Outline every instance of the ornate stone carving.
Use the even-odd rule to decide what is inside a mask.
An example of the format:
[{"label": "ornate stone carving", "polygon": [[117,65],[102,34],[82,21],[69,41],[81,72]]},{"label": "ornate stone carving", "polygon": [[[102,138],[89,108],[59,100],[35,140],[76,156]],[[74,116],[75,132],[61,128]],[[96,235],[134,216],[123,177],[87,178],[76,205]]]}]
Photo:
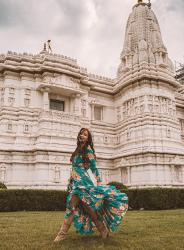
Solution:
[{"label": "ornate stone carving", "polygon": [[125,184],[129,183],[128,182],[128,168],[122,168],[121,171],[122,178],[120,179],[122,179],[122,183]]},{"label": "ornate stone carving", "polygon": [[24,103],[25,107],[29,107],[30,103],[30,99],[26,98],[24,98]]},{"label": "ornate stone carving", "polygon": [[0,182],[4,183],[6,178],[6,165],[4,164],[0,164]]},{"label": "ornate stone carving", "polygon": [[60,181],[60,177],[61,171],[59,166],[57,165],[55,165],[54,168],[54,176],[53,180],[55,183],[59,183]]},{"label": "ornate stone carving", "polygon": [[45,111],[40,113],[40,117],[43,118],[48,118],[53,119],[51,118],[63,120],[74,121],[76,122],[79,121],[79,117],[80,116],[76,115],[70,113],[59,111],[52,110],[48,111]]},{"label": "ornate stone carving", "polygon": [[8,97],[8,100],[9,106],[13,106],[14,102],[15,102],[15,98],[12,97]]},{"label": "ornate stone carving", "polygon": [[107,135],[104,134],[103,140],[105,145],[106,144],[107,144],[109,139]]},{"label": "ornate stone carving", "polygon": [[60,86],[69,88],[73,89],[77,89],[81,88],[79,86],[79,80],[77,79],[75,79],[64,74],[62,74],[62,75],[54,77],[47,76],[44,78],[44,82],[45,82],[53,86],[54,85],[60,85]]}]

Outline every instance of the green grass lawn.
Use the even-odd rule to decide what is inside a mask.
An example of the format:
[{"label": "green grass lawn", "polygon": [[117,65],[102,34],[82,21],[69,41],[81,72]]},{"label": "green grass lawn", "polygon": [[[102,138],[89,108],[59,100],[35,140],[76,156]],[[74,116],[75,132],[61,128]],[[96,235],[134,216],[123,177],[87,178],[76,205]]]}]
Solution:
[{"label": "green grass lawn", "polygon": [[72,226],[66,239],[62,242],[58,243],[54,243],[53,240],[63,220],[64,212],[20,212],[0,213],[0,250],[21,250],[25,249],[36,250],[47,250],[54,249],[52,250],[62,249],[67,250],[71,249],[73,250],[78,249],[82,250],[87,249],[108,249],[113,249],[150,250],[184,250],[184,210],[166,210],[164,211],[131,211],[127,212],[124,221],[121,225],[118,232],[114,233],[111,233],[109,238],[105,240],[102,240],[98,232],[90,236],[82,236],[76,233],[74,227]]}]

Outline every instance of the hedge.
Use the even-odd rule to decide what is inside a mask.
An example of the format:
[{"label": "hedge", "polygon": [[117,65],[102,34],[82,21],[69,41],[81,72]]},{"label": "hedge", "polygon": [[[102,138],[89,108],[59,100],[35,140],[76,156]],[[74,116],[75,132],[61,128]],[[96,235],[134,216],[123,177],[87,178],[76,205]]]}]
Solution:
[{"label": "hedge", "polygon": [[184,208],[184,189],[166,188],[152,188],[148,189],[135,189],[123,190],[121,191],[127,193],[127,194],[129,198],[129,206],[133,209],[139,209],[143,208],[147,210],[160,210],[169,209]]},{"label": "hedge", "polygon": [[[65,211],[65,208],[67,192],[66,191],[50,190],[12,190],[0,189],[0,211],[54,211]],[[152,188],[148,189],[132,189],[120,190],[123,192],[128,194],[129,200],[129,204],[130,208],[135,210],[144,208],[146,210],[156,210],[169,209],[184,208],[184,189],[160,188]]]},{"label": "hedge", "polygon": [[67,193],[66,191],[50,190],[23,190],[25,189],[19,190],[7,190],[4,189],[0,190],[0,211],[58,211],[63,211],[65,210],[65,206]]}]

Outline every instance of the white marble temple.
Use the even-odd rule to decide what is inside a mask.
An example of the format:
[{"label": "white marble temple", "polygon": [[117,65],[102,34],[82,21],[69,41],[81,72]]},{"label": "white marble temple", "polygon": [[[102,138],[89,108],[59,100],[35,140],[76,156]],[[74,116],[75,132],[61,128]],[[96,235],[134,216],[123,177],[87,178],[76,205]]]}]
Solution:
[{"label": "white marble temple", "polygon": [[88,73],[87,69],[80,67],[75,59],[60,55],[50,53],[45,49],[36,55],[24,53],[20,54],[12,52],[0,55],[0,181],[5,183],[10,188],[24,188],[65,189],[70,173],[70,165],[69,158],[76,146],[76,137],[81,127],[87,127],[92,131],[97,157],[97,165],[104,183],[112,181],[119,181],[132,188],[137,187],[141,188],[150,187],[184,187],[184,86],[175,80],[173,65],[168,55],[167,50],[163,42],[158,22],[150,4],[138,1],[128,19],[125,36],[125,41],[121,56],[116,78],[112,79]]}]

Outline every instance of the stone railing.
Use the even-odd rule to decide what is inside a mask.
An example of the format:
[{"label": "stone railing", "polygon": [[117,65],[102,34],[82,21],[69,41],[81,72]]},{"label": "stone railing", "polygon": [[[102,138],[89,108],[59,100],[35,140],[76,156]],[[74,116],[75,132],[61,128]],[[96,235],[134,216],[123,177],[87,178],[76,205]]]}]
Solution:
[{"label": "stone railing", "polygon": [[113,80],[114,79],[103,76],[98,75],[89,73],[89,78],[91,78],[93,80],[102,81],[106,81],[106,83],[111,83],[109,84],[113,85]]},{"label": "stone railing", "polygon": [[2,54],[0,55],[7,56],[18,56],[24,58],[28,58],[32,59],[35,58],[40,58],[40,59],[46,56],[52,58],[54,58],[55,60],[55,58],[67,60],[76,64],[77,62],[77,60],[70,57],[59,54],[47,53],[44,54],[46,55],[40,54],[35,54],[24,52],[25,53],[20,53],[9,51],[8,50],[7,54]]}]

